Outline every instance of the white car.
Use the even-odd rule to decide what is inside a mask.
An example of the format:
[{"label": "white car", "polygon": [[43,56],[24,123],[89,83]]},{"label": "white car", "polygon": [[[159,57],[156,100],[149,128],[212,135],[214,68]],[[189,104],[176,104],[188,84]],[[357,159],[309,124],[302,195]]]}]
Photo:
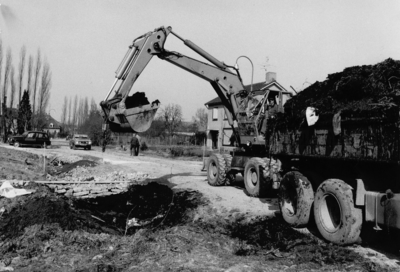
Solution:
[{"label": "white car", "polygon": [[81,134],[75,134],[71,139],[69,144],[71,149],[82,148],[90,150],[91,148],[92,142],[88,136],[89,135]]}]

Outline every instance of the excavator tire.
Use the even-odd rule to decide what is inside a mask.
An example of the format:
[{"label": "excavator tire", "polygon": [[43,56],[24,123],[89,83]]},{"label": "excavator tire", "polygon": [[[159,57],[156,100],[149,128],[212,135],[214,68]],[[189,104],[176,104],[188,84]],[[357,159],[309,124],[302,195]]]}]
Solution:
[{"label": "excavator tire", "polygon": [[246,190],[249,195],[255,197],[264,197],[267,192],[267,183],[263,175],[263,171],[266,165],[265,161],[261,158],[253,157],[246,163],[244,173],[244,181]]},{"label": "excavator tire", "polygon": [[314,199],[314,194],[313,190],[312,185],[308,179],[298,171],[292,171],[285,174],[282,179],[279,190],[279,204],[281,212],[283,218],[290,226],[295,227],[304,227],[308,224],[310,217],[311,209]]},{"label": "excavator tire", "polygon": [[327,240],[333,243],[342,245],[354,243],[358,241],[361,232],[362,222],[362,210],[355,207],[353,199],[352,188],[347,184],[341,180],[337,179],[328,179],[319,186],[315,195],[314,210],[315,223],[321,235]]},{"label": "excavator tire", "polygon": [[212,186],[221,186],[225,184],[226,174],[226,165],[224,157],[220,154],[214,154],[212,155],[211,155],[208,161],[207,168],[207,173],[208,183]]},{"label": "excavator tire", "polygon": [[228,154],[223,154],[223,157],[225,161],[226,169],[225,167],[226,175],[226,184],[229,185],[234,183],[236,178],[236,174],[232,171],[231,170],[232,159],[233,159],[232,155]]}]

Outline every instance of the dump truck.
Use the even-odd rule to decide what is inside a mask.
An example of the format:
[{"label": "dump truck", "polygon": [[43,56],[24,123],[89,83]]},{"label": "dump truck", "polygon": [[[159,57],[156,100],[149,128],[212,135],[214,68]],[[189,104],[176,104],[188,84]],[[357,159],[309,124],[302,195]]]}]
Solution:
[{"label": "dump truck", "polygon": [[[159,27],[136,38],[132,43],[116,72],[116,79],[101,105],[104,119],[110,130],[117,132],[143,132],[149,128],[161,101],[149,102],[143,93],[137,92],[130,96],[134,84],[153,56],[177,66],[209,82],[224,106],[228,122],[231,127],[234,150],[229,153],[211,155],[206,165],[208,183],[213,186],[221,186],[230,182],[239,174],[243,175],[246,192],[253,197],[262,197],[272,192],[277,193],[283,219],[293,227],[306,227],[313,218],[322,237],[335,244],[350,244],[358,241],[363,226],[370,222],[377,231],[383,228],[400,229],[400,220],[397,215],[400,211],[399,177],[400,169],[400,128],[399,109],[395,94],[400,91],[395,75],[384,69],[379,80],[364,85],[361,75],[341,77],[337,74],[330,76],[337,82],[316,83],[294,97],[282,92],[269,92],[257,97],[252,89],[245,89],[237,65],[228,65],[214,57],[194,43],[181,37],[169,27]],[[167,49],[164,46],[168,35],[173,35],[205,60],[201,61]],[[390,82],[390,94],[376,95],[375,89],[379,90],[385,80]],[[316,92],[322,86],[329,87],[332,93]],[[269,102],[271,98],[277,103],[272,114]],[[370,77],[374,74],[364,67],[362,74]],[[362,101],[362,107],[356,101]]]}]

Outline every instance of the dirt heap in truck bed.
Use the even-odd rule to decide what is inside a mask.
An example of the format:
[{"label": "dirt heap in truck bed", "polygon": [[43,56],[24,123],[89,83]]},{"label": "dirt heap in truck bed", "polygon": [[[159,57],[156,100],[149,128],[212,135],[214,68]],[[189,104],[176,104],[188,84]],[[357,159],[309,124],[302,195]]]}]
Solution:
[{"label": "dirt heap in truck bed", "polygon": [[397,108],[400,103],[400,61],[389,59],[374,65],[368,65],[349,67],[340,72],[328,75],[327,79],[322,82],[316,82],[305,89],[286,103],[284,118],[288,121],[292,121],[296,122],[303,117],[307,107],[315,107],[321,115],[332,115],[340,111],[351,115],[367,117],[372,116],[383,116],[388,114],[398,112]]}]

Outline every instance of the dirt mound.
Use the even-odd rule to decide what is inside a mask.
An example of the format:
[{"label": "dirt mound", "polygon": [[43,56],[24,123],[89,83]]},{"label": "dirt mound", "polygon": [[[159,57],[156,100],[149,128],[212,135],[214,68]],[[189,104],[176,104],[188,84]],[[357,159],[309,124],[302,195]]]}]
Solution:
[{"label": "dirt mound", "polygon": [[0,227],[1,239],[13,238],[22,234],[25,228],[35,225],[58,224],[64,230],[84,230],[91,233],[112,232],[112,228],[108,230],[106,226],[101,226],[95,219],[91,218],[91,215],[82,211],[74,209],[74,205],[68,198],[55,195],[47,186],[31,183],[26,188],[37,190],[29,195],[21,196],[11,199],[1,199],[0,204],[5,210],[0,221]]},{"label": "dirt mound", "polygon": [[303,118],[306,107],[314,107],[318,109],[321,114],[333,114],[339,111],[345,112],[350,110],[353,114],[364,115],[375,115],[396,108],[400,103],[400,61],[389,59],[375,65],[367,65],[351,67],[345,69],[341,72],[330,74],[324,82],[316,82],[305,89],[285,104],[285,117],[294,119]]},{"label": "dirt mound", "polygon": [[68,172],[78,167],[93,167],[99,164],[91,160],[80,160],[73,163],[63,165],[61,169],[57,170],[57,172],[51,174],[55,174],[57,175],[59,174]]}]

